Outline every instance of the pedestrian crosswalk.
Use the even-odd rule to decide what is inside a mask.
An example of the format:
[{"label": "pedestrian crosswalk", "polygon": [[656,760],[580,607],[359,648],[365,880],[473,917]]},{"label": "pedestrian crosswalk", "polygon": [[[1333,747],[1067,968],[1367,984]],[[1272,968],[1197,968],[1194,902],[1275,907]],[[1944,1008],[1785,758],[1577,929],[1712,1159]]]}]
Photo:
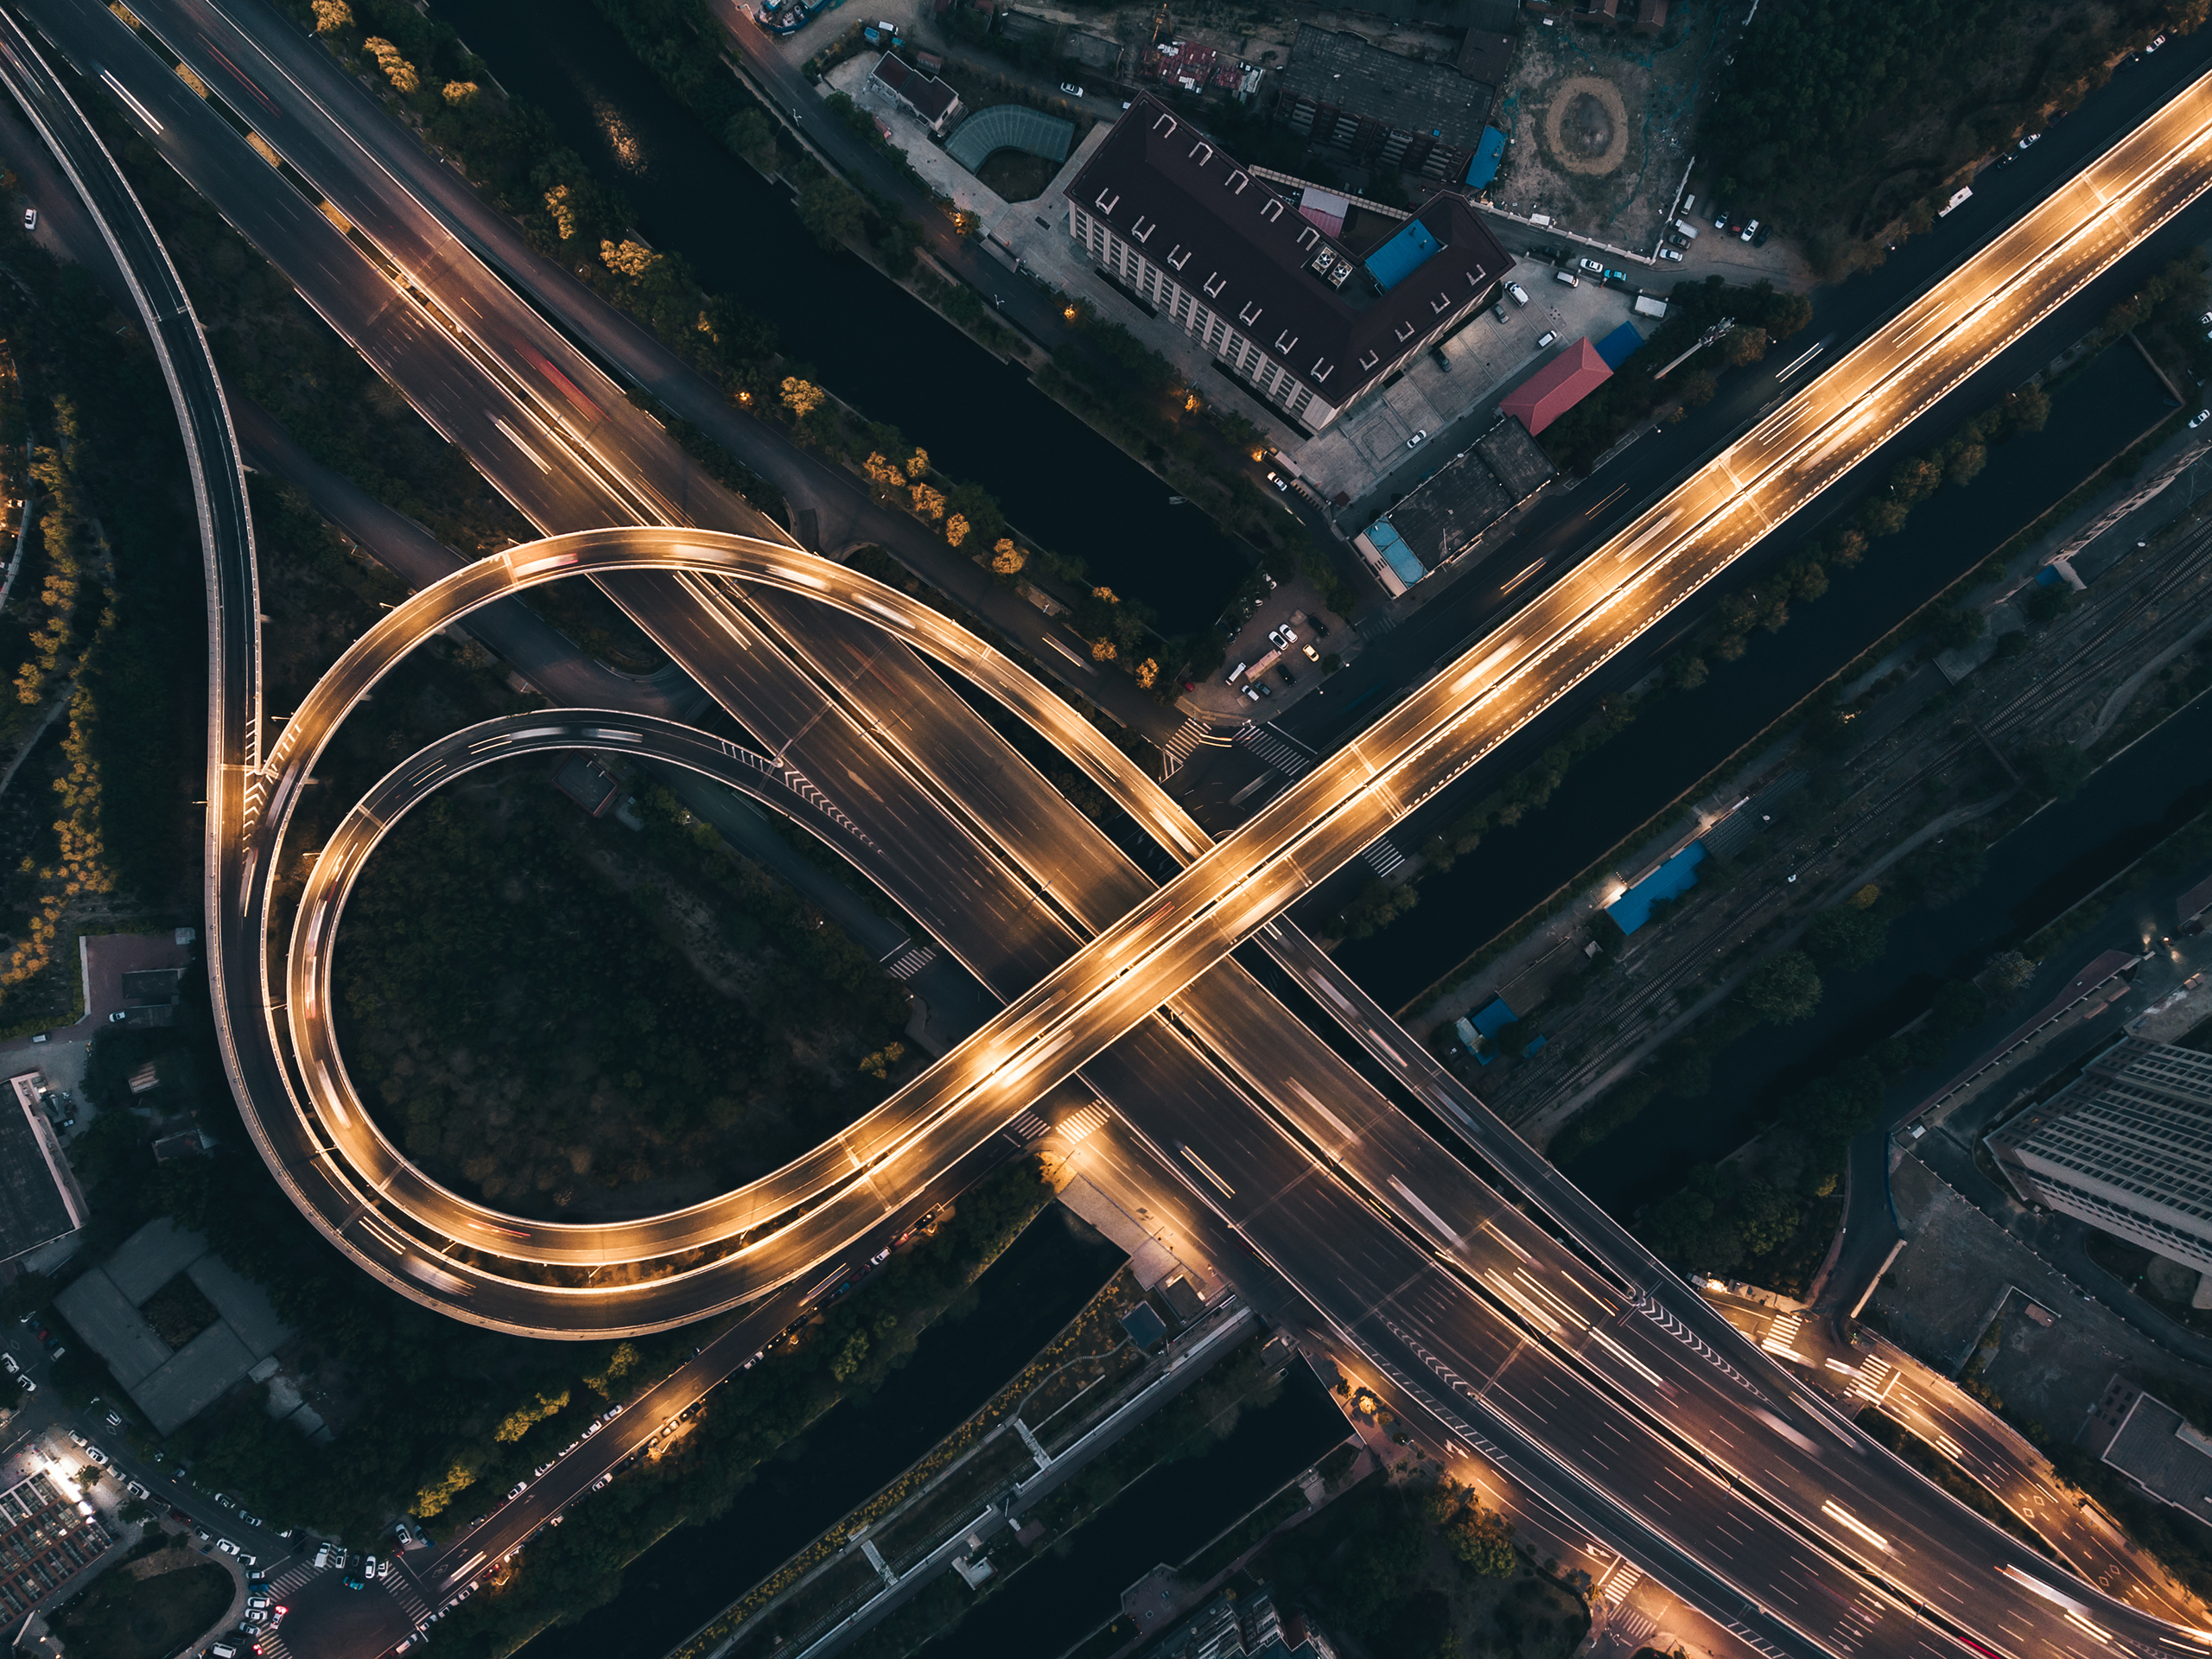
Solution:
[{"label": "pedestrian crosswalk", "polygon": [[1368,845],[1360,855],[1379,876],[1388,878],[1406,863],[1406,855],[1385,835]]},{"label": "pedestrian crosswalk", "polygon": [[1078,1143],[1104,1124],[1108,1119],[1108,1114],[1103,1107],[1093,1104],[1071,1114],[1058,1123],[1058,1130],[1063,1141],[1071,1145]]},{"label": "pedestrian crosswalk", "polygon": [[1859,1363],[1855,1380],[1848,1392],[1852,1395],[1878,1404],[1884,1401],[1899,1375],[1891,1363],[1878,1355],[1870,1355]]},{"label": "pedestrian crosswalk", "polygon": [[1656,1627],[1656,1621],[1650,1614],[1641,1610],[1624,1609],[1611,1622],[1608,1631],[1623,1649],[1632,1652],[1641,1649]]},{"label": "pedestrian crosswalk", "polygon": [[293,1563],[272,1576],[270,1581],[271,1592],[280,1600],[287,1594],[315,1576],[318,1571],[310,1557]]},{"label": "pedestrian crosswalk", "polygon": [[1779,1316],[1760,1342],[1763,1348],[1782,1357],[1803,1363],[1805,1357],[1793,1344],[1803,1320],[1803,1314],[1792,1313]]},{"label": "pedestrian crosswalk", "polygon": [[1187,718],[1185,722],[1161,747],[1163,758],[1161,778],[1163,783],[1182,767],[1191,754],[1205,740],[1211,731],[1209,722],[1194,715]]},{"label": "pedestrian crosswalk", "polygon": [[1235,741],[1269,766],[1294,779],[1310,769],[1314,757],[1313,753],[1271,724],[1250,724],[1239,732]]},{"label": "pedestrian crosswalk", "polygon": [[380,1586],[397,1599],[407,1613],[410,1628],[421,1626],[433,1609],[412,1580],[403,1573],[394,1573],[389,1579],[380,1580]]},{"label": "pedestrian crosswalk", "polygon": [[932,945],[915,945],[910,942],[899,948],[899,954],[882,963],[890,976],[902,982],[910,979],[937,959],[937,952]]},{"label": "pedestrian crosswalk", "polygon": [[1005,1133],[1019,1143],[1027,1144],[1038,1139],[1049,1131],[1050,1125],[1033,1110],[1025,1110],[1007,1127]]},{"label": "pedestrian crosswalk", "polygon": [[[382,1592],[392,1598],[403,1608],[410,1630],[420,1630],[434,1610],[411,1579],[403,1571],[391,1571],[365,1587],[365,1593]],[[287,1567],[270,1578],[268,1588],[280,1605],[308,1582],[330,1570],[315,1568],[310,1558]],[[281,1623],[276,1629],[258,1635],[254,1651],[266,1659],[314,1659],[314,1656],[300,1655],[287,1645]]]},{"label": "pedestrian crosswalk", "polygon": [[1600,1582],[1598,1587],[1600,1593],[1618,1609],[1644,1576],[1643,1569],[1624,1556],[1617,1559],[1615,1567]]}]

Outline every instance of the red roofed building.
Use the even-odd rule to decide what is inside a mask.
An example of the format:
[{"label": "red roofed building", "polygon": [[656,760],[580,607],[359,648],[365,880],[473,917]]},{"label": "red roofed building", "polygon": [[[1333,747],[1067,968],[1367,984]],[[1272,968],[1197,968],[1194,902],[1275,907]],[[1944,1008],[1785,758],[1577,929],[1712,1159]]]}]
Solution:
[{"label": "red roofed building", "polygon": [[1502,414],[1519,416],[1533,438],[1601,385],[1612,372],[1587,337],[1581,339],[1506,397],[1500,406]]}]

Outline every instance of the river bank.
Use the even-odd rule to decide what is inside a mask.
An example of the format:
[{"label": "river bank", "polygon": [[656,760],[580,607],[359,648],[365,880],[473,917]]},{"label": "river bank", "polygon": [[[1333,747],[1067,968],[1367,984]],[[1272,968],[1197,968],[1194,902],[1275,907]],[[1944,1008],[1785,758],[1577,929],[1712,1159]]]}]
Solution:
[{"label": "river bank", "polygon": [[547,113],[556,135],[632,203],[642,237],[656,248],[685,256],[705,283],[774,325],[794,372],[925,445],[938,469],[986,486],[1023,533],[1058,553],[1083,560],[1095,581],[1152,605],[1168,634],[1194,632],[1210,624],[1250,567],[1245,553],[1208,521],[1170,505],[1166,486],[1034,386],[1023,371],[981,352],[963,333],[848,251],[825,252],[802,224],[790,196],[728,154],[664,88],[586,0],[439,0],[437,9],[485,58],[503,87]]},{"label": "river bank", "polygon": [[626,1566],[619,1595],[575,1623],[545,1630],[521,1650],[530,1659],[657,1659],[805,1542],[894,1476],[968,1415],[1058,1332],[1122,1262],[1122,1254],[1058,1205],[1050,1205],[976,1283],[969,1311],[934,1324],[883,1390],[868,1400],[840,1403],[760,1468],[737,1503],[716,1519],[680,1529]]}]

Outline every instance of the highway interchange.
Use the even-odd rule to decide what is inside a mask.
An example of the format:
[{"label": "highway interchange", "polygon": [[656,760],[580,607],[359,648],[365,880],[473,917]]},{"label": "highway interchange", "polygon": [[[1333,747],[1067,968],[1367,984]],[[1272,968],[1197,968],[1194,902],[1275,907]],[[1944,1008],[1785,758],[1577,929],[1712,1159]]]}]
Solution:
[{"label": "highway interchange", "polygon": [[[180,283],[80,122],[20,41],[8,43],[7,78],[99,215],[157,333],[188,434],[211,565],[210,923],[239,1100],[287,1190],[365,1267],[462,1317],[570,1335],[669,1324],[800,1279],[923,1189],[1062,1076],[1080,1071],[1340,1332],[1477,1446],[1685,1595],[1778,1650],[1955,1652],[1912,1605],[1999,1651],[2176,1650],[2171,1628],[2097,1596],[1950,1503],[1840,1424],[1622,1236],[1521,1160],[1492,1160],[1553,1222],[1544,1226],[1478,1179],[1221,957],[1253,933],[1311,983],[1332,984],[1274,912],[1559,697],[2203,188],[2206,97],[2196,87],[1262,813],[1213,849],[1103,753],[1094,776],[1156,829],[1186,870],[1160,892],[1034,779],[910,653],[764,588],[774,561],[802,591],[891,603],[847,570],[793,552],[769,526],[684,470],[557,334],[512,365],[476,332],[503,287],[419,237],[405,289],[257,160],[217,196],[233,218],[263,199],[261,245],[308,293],[312,260],[281,257],[323,229],[328,289],[308,297],[421,405],[440,406],[488,474],[548,530],[715,517],[735,534],[607,532],[515,550],[424,591],[356,648],[393,660],[433,614],[508,590],[582,542],[607,549],[607,585],[782,762],[794,757],[771,733],[839,733],[801,766],[860,830],[843,839],[896,898],[939,896],[923,918],[1009,1007],[833,1147],[777,1176],[773,1207],[739,1199],[715,1226],[658,1217],[645,1248],[508,1217],[458,1246],[419,1175],[401,1204],[359,1170],[328,1154],[342,1096],[283,1051],[334,1059],[300,992],[341,907],[303,903],[285,997],[257,982],[291,895],[272,880],[286,817],[316,750],[362,684],[337,677],[261,756],[251,545],[226,419]],[[1345,1022],[1417,1096],[1462,1116],[1478,1148],[1512,1138],[1446,1089],[1403,1036],[1365,1010]],[[757,773],[759,764],[620,715],[560,711],[533,721],[598,748],[626,717],[645,753]],[[718,1247],[728,1254],[588,1293],[557,1281],[563,1266]],[[133,100],[164,133],[210,110],[143,60],[123,67]],[[885,617],[968,672],[988,659],[943,619]],[[691,548],[687,575],[613,574],[646,546]],[[394,772],[392,808],[458,769],[426,755]],[[366,820],[311,879],[338,886],[368,849]],[[899,868],[901,844],[949,823],[961,834]],[[1068,722],[1063,704],[1009,682],[1036,718]],[[352,173],[334,151],[315,186],[336,201]],[[461,1287],[394,1271],[408,1249]],[[124,66],[113,42],[71,55]]]}]

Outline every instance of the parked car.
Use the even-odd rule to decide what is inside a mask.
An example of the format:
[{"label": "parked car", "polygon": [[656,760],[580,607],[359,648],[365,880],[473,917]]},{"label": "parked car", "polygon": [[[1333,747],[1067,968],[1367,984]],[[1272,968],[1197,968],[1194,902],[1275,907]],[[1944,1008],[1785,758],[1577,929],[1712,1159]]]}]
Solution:
[{"label": "parked car", "polygon": [[1248,701],[1256,703],[1260,699],[1260,692],[1252,686],[1249,684],[1243,689],[1243,694]]},{"label": "parked car", "polygon": [[22,217],[22,228],[27,232],[34,232],[37,229],[39,217],[37,209],[34,207],[25,207]]},{"label": "parked car", "polygon": [[1529,297],[1525,289],[1516,282],[1509,281],[1505,285],[1506,291],[1516,305],[1526,306],[1529,302]]},{"label": "parked car", "polygon": [[1657,257],[1663,260],[1678,263],[1682,261],[1684,257],[1683,252],[1679,249],[1672,246],[1663,246],[1657,250]]},{"label": "parked car", "polygon": [[1609,283],[1624,283],[1627,282],[1627,275],[1624,271],[1617,270],[1606,270],[1603,275],[1603,280]]},{"label": "parked car", "polygon": [[2195,429],[2203,424],[2209,419],[2212,419],[2212,409],[2204,409],[2200,410],[2186,423],[2189,429]]},{"label": "parked car", "polygon": [[1760,229],[1760,222],[1758,219],[1752,218],[1739,234],[1739,240],[1745,243],[1751,243]]},{"label": "parked car", "polygon": [[1428,436],[1427,430],[1423,429],[1415,431],[1406,442],[1405,447],[1409,450],[1419,447]]},{"label": "parked car", "polygon": [[1602,276],[1604,269],[1599,261],[1586,257],[1577,258],[1576,269],[1595,275]]},{"label": "parked car", "polygon": [[524,1481],[517,1484],[506,1495],[508,1500],[511,1501],[521,1496],[527,1489],[529,1482]]},{"label": "parked car", "polygon": [[1296,677],[1293,674],[1287,664],[1278,664],[1277,673],[1284,683],[1294,685],[1297,683]]},{"label": "parked car", "polygon": [[1726,210],[1716,208],[1711,222],[1715,229],[1725,229],[1728,221],[1728,214]]},{"label": "parked car", "polygon": [[1270,471],[1266,474],[1268,481],[1281,493],[1288,493],[1288,483],[1276,473]]},{"label": "parked car", "polygon": [[2022,151],[2028,149],[2037,142],[2042,135],[2039,131],[2027,134],[2018,141],[2018,149]]},{"label": "parked car", "polygon": [[134,1480],[126,1480],[124,1484],[126,1491],[131,1497],[142,1500],[149,1499],[151,1495],[149,1489]]},{"label": "parked car", "polygon": [[[1508,321],[1508,314],[1504,302],[1499,302],[1491,308],[1493,315],[1497,321],[1502,324]],[[36,1038],[33,1040],[41,1040]]]},{"label": "parked car", "polygon": [[1579,287],[1579,278],[1573,271],[1564,270],[1554,271],[1554,280],[1560,283],[1571,287]]},{"label": "parked car", "polygon": [[315,1568],[322,1569],[328,1566],[331,1554],[331,1547],[327,1541],[319,1545],[314,1560]]},{"label": "parked car", "polygon": [[234,1556],[239,1554],[239,1546],[226,1538],[219,1537],[215,1541],[217,1549],[224,1554]]},{"label": "parked car", "polygon": [[1538,337],[1536,343],[1538,349],[1547,349],[1554,343],[1558,337],[1556,331],[1548,331]]},{"label": "parked car", "polygon": [[1085,95],[1083,86],[1069,82],[1063,82],[1058,84],[1060,92],[1071,97],[1080,98]]},{"label": "parked car", "polygon": [[1318,664],[1320,660],[1319,654],[1310,642],[1301,645],[1300,649],[1309,660]]}]

